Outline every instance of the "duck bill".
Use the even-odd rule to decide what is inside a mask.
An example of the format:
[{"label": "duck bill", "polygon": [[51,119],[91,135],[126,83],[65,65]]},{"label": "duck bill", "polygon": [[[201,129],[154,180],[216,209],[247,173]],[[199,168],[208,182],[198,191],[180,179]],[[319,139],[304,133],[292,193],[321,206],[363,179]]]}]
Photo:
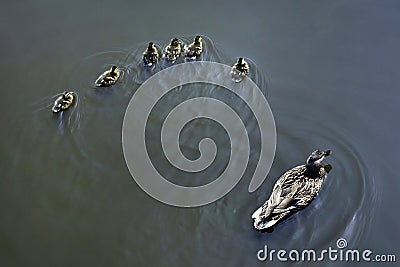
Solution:
[{"label": "duck bill", "polygon": [[331,155],[331,150],[326,150],[324,153],[325,158],[326,157],[330,155]]}]

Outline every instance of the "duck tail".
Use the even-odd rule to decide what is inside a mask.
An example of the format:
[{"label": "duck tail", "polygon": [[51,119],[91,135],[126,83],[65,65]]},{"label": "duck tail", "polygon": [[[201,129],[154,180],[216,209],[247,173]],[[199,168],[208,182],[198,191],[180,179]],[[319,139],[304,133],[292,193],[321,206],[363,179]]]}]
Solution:
[{"label": "duck tail", "polygon": [[254,223],[254,227],[258,230],[264,230],[273,226],[280,220],[276,219],[272,219],[270,215],[271,215],[272,207],[263,205],[259,208],[252,214],[252,218]]},{"label": "duck tail", "polygon": [[255,211],[254,211],[252,215],[252,219],[254,219],[254,220],[260,217],[262,211],[262,207],[260,207]]},{"label": "duck tail", "polygon": [[59,113],[61,110],[61,108],[57,106],[53,106],[52,108],[52,112],[55,113]]},{"label": "duck tail", "polygon": [[277,219],[272,219],[274,220],[267,221],[265,225],[265,228],[264,229],[270,228],[272,227],[280,221]]}]

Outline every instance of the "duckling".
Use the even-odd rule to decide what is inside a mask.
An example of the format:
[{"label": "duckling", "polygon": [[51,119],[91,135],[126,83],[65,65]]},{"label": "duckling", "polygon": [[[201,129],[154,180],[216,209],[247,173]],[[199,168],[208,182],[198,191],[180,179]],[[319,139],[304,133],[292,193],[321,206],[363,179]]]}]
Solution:
[{"label": "duckling", "polygon": [[75,98],[72,92],[65,91],[61,96],[60,96],[56,99],[52,108],[52,110],[54,113],[58,113],[61,111],[67,110],[67,109],[71,107],[73,103]]},{"label": "duckling", "polygon": [[244,77],[248,75],[249,71],[249,66],[247,62],[242,58],[239,58],[235,64],[233,66],[231,70],[231,73],[233,81],[237,82],[235,83],[242,81]]},{"label": "duckling", "polygon": [[95,82],[95,85],[98,87],[108,87],[116,83],[120,75],[120,74],[119,70],[117,66],[113,66],[108,70],[107,70],[99,76]]},{"label": "duckling", "polygon": [[194,43],[192,43],[185,47],[185,51],[186,55],[185,60],[188,61],[192,61],[199,57],[203,51],[203,47],[202,38],[201,36],[196,36],[193,42]]},{"label": "duckling", "polygon": [[159,54],[157,48],[152,41],[148,44],[148,46],[143,54],[143,62],[145,67],[150,67],[156,64],[158,60],[159,56]]},{"label": "duckling", "polygon": [[174,63],[181,54],[182,50],[182,43],[179,39],[175,38],[174,37],[165,49],[164,58],[165,58],[172,63]]},{"label": "duckling", "polygon": [[252,218],[254,221],[254,226],[258,231],[266,230],[296,212],[308,206],[317,195],[325,178],[327,173],[331,170],[331,165],[322,166],[321,163],[323,159],[331,154],[331,150],[321,151],[316,149],[308,158],[306,164],[295,167],[284,173],[277,181],[274,186],[270,197],[264,204],[253,213]]}]

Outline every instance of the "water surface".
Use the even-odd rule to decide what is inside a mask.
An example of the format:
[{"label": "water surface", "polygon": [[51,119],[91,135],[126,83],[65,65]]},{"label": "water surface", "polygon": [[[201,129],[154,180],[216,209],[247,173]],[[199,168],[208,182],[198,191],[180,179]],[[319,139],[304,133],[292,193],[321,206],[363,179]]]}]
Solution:
[{"label": "water surface", "polygon": [[[398,86],[399,4],[394,1],[336,1],[332,3],[316,3],[312,1],[261,2],[248,4],[234,1],[229,5],[219,6],[205,0],[196,8],[184,1],[176,6],[162,2],[138,3],[121,1],[92,3],[45,1],[35,2],[8,3],[1,12],[2,54],[1,141],[0,218],[0,262],[2,266],[246,266],[282,265],[278,262],[259,262],[255,253],[265,245],[274,249],[326,248],[335,246],[337,238],[344,237],[352,248],[368,248],[378,253],[398,253],[399,234],[396,195],[400,185],[395,167],[398,163]],[[240,55],[252,60],[253,78],[261,84],[275,117],[278,139],[275,161],[266,181],[255,193],[246,192],[257,160],[258,127],[249,127],[252,147],[248,169],[238,186],[222,199],[205,207],[185,209],[167,206],[146,195],[131,178],[123,157],[121,143],[121,129],[124,112],[131,97],[146,78],[140,67],[140,54],[150,40],[162,47],[174,36],[187,40],[198,34],[206,35],[206,59],[231,65]],[[257,233],[252,227],[251,214],[267,198],[277,178],[287,169],[303,163],[310,152],[317,148],[333,150],[333,155],[326,160],[334,167],[326,179],[319,197],[306,209],[291,217],[268,234]],[[245,121],[251,125],[253,118],[241,101],[222,88],[210,87],[195,90],[183,87],[177,89],[160,102],[148,130],[150,154],[172,180],[189,186],[208,182],[169,168],[159,150],[157,122],[179,101],[201,95],[215,97],[238,109]],[[181,139],[183,153],[190,158],[198,156],[197,146],[200,139],[210,135],[220,148],[215,164],[207,171],[210,179],[224,168],[229,147],[226,134],[217,124],[207,120],[197,120],[183,128]],[[56,96],[65,90],[73,90],[78,96],[77,106],[59,116],[50,113],[50,106]],[[98,90],[92,86],[97,75],[114,64],[121,66],[123,74],[116,86]],[[323,263],[327,266],[345,266],[351,263]]]}]

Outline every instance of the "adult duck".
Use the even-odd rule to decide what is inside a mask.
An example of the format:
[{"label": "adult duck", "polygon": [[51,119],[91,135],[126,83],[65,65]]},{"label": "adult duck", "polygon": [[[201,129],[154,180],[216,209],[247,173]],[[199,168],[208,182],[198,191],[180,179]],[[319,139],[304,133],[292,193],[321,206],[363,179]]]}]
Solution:
[{"label": "adult duck", "polygon": [[253,213],[252,217],[254,221],[254,227],[258,230],[266,230],[296,212],[308,206],[317,195],[327,174],[332,166],[328,165],[324,166],[321,163],[325,158],[331,154],[331,150],[322,151],[316,150],[309,156],[305,165],[301,165],[293,168],[284,173],[277,181],[269,198],[264,204]]}]

